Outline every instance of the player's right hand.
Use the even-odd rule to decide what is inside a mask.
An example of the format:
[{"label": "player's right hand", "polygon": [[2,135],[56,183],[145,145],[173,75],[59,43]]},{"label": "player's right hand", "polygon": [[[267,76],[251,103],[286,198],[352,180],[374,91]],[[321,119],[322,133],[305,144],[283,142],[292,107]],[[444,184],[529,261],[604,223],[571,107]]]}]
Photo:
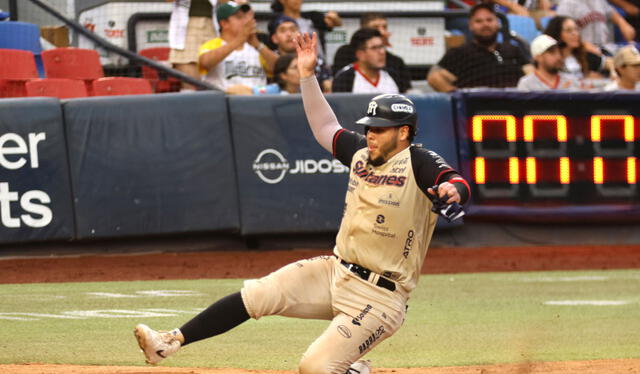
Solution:
[{"label": "player's right hand", "polygon": [[297,62],[300,78],[306,78],[315,74],[315,69],[317,61],[317,34],[314,32],[311,37],[308,33],[299,34],[294,38],[297,54]]}]

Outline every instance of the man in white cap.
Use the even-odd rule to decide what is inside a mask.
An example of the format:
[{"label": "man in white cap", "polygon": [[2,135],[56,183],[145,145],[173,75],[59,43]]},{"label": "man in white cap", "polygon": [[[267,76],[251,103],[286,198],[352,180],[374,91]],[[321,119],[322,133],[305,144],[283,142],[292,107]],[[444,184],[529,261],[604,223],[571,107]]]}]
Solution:
[{"label": "man in white cap", "polygon": [[531,44],[531,54],[533,58],[535,68],[534,72],[523,77],[519,81],[517,86],[518,90],[531,91],[569,89],[577,89],[580,87],[578,82],[569,75],[561,72],[564,66],[564,60],[560,49],[556,40],[548,35],[542,34],[535,38]]},{"label": "man in white cap", "polygon": [[640,80],[640,54],[637,48],[631,44],[618,50],[613,59],[615,68],[619,78],[617,81],[613,81],[604,88],[605,91],[626,90],[636,90],[637,84]]}]

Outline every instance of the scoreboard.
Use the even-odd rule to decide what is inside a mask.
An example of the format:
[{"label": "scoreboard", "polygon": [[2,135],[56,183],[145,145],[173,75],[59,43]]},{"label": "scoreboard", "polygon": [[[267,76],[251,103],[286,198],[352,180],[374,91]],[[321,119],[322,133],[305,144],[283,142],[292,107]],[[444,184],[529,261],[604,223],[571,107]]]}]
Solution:
[{"label": "scoreboard", "polygon": [[520,218],[562,220],[599,220],[603,218],[624,219],[640,218],[640,192],[637,187],[640,169],[640,94],[616,93],[577,93],[537,92],[463,92],[457,99],[457,128],[462,172],[471,183],[473,197],[470,214]]}]

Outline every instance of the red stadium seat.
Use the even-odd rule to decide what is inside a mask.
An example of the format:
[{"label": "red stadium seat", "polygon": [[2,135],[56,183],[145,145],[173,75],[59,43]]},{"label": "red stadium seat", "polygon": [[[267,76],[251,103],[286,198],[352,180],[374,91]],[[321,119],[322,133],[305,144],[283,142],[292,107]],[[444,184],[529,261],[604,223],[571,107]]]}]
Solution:
[{"label": "red stadium seat", "polygon": [[[166,79],[161,79],[156,69],[143,65],[142,68],[142,77],[149,80],[154,89],[154,91],[158,93],[165,92],[176,92],[180,91],[181,83],[178,79],[171,77],[166,77]],[[155,48],[149,48],[141,50],[138,53],[142,56],[161,62],[166,62],[168,67],[172,66],[168,62],[170,49],[167,47],[159,47]]]},{"label": "red stadium seat", "polygon": [[104,75],[100,60],[99,54],[94,50],[75,48],[58,48],[45,51],[42,54],[46,78],[63,78],[81,80],[85,81],[87,88],[87,92],[91,94],[92,87],[91,82],[96,79],[103,77]]},{"label": "red stadium seat", "polygon": [[37,96],[56,97],[61,99],[83,97],[88,97],[85,82],[78,80],[59,78],[48,78],[46,79],[32,80],[26,83],[26,96],[32,97]]},{"label": "red stadium seat", "polygon": [[128,95],[149,94],[153,93],[150,83],[146,79],[140,78],[118,77],[109,77],[105,78],[101,78],[93,81],[93,92],[94,96]]},{"label": "red stadium seat", "polygon": [[4,49],[0,49],[0,97],[23,97],[26,95],[25,86],[26,81],[34,78],[38,78],[38,74],[34,56],[32,52],[23,50]]}]

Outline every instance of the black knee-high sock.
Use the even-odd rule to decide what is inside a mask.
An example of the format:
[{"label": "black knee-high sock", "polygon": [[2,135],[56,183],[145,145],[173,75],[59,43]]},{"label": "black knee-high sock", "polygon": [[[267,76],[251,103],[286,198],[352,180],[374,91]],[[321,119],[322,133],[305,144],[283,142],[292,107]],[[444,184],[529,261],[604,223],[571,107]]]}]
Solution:
[{"label": "black knee-high sock", "polygon": [[185,324],[180,328],[185,340],[184,345],[221,334],[241,324],[250,318],[242,300],[241,293],[238,292],[227,296],[217,301]]}]

